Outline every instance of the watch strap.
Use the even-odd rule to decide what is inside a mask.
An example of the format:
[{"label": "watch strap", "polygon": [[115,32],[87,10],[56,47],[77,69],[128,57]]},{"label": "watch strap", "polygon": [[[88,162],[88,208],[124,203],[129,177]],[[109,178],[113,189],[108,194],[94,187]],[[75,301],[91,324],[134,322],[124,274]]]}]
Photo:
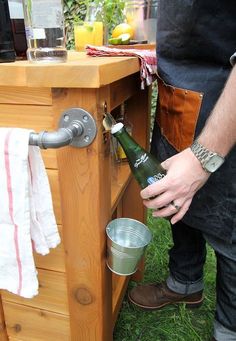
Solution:
[{"label": "watch strap", "polygon": [[199,141],[195,140],[191,147],[190,147],[192,151],[197,158],[201,163],[204,169],[205,169],[204,166],[206,162],[207,161],[213,156],[217,154],[218,153],[213,152],[209,150],[198,142]]},{"label": "watch strap", "polygon": [[[200,162],[202,166],[202,167],[206,172],[211,173],[215,171],[224,161],[224,159],[222,156],[215,152],[210,151],[196,140],[195,140],[191,147],[190,147],[193,153]],[[217,157],[221,162],[218,167],[214,170],[211,170],[211,167],[209,167],[209,163],[213,157]]]}]

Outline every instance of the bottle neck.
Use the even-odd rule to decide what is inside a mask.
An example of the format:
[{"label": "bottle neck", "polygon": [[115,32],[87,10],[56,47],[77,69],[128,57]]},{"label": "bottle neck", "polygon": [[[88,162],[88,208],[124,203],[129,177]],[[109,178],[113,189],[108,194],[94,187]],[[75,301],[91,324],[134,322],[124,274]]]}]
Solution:
[{"label": "bottle neck", "polygon": [[144,149],[135,142],[135,141],[129,134],[123,126],[120,130],[115,133],[114,134],[114,135],[118,140],[125,151],[130,153],[130,155],[134,154],[135,155],[137,150],[142,150]]}]

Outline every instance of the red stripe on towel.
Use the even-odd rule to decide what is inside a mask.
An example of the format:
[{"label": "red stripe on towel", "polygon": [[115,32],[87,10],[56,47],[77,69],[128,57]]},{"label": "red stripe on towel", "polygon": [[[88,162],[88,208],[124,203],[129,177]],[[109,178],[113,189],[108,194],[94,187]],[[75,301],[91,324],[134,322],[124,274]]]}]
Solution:
[{"label": "red stripe on towel", "polygon": [[17,294],[20,295],[22,287],[22,266],[20,258],[19,246],[18,235],[18,226],[14,221],[13,210],[14,212],[13,205],[13,198],[11,172],[10,168],[9,149],[9,141],[12,130],[9,130],[6,136],[4,149],[5,161],[5,167],[7,179],[7,188],[8,194],[9,208],[9,212],[12,223],[14,226],[14,239],[16,256],[18,271],[19,282],[18,287]]}]

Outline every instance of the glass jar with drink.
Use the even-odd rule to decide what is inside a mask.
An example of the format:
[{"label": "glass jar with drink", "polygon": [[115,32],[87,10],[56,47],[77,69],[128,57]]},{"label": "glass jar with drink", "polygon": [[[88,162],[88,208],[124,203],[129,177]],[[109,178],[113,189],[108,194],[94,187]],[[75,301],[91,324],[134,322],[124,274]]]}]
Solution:
[{"label": "glass jar with drink", "polygon": [[146,41],[151,44],[156,43],[156,34],[157,18],[158,4],[158,0],[125,0],[125,14],[127,22],[134,30],[134,39],[138,41]]},{"label": "glass jar with drink", "polygon": [[65,45],[64,18],[62,0],[23,0],[26,36],[28,45],[27,56],[28,60],[32,62],[65,62],[67,59],[67,51]]},{"label": "glass jar with drink", "polygon": [[84,51],[86,46],[90,44],[97,46],[102,46],[103,44],[104,35],[103,14],[102,6],[90,4],[87,9],[87,13],[84,22],[78,22],[74,24],[75,49],[78,51]]}]

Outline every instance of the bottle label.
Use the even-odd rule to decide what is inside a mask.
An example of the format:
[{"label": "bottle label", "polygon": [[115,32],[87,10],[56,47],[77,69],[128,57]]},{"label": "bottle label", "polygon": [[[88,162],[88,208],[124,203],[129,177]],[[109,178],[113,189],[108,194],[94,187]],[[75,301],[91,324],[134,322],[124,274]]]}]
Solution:
[{"label": "bottle label", "polygon": [[159,173],[152,176],[153,177],[148,177],[147,180],[148,184],[150,185],[162,179],[165,175],[166,174]]},{"label": "bottle label", "polygon": [[63,26],[63,20],[62,7],[61,0],[32,0],[32,16],[31,14],[32,26],[34,28],[59,28]]},{"label": "bottle label", "polygon": [[137,159],[135,163],[134,162],[134,167],[137,168],[138,168],[140,164],[144,163],[148,160],[148,156],[146,153],[142,155],[141,158]]},{"label": "bottle label", "polygon": [[25,27],[26,37],[28,39],[46,39],[45,29],[33,29],[30,27]]}]

